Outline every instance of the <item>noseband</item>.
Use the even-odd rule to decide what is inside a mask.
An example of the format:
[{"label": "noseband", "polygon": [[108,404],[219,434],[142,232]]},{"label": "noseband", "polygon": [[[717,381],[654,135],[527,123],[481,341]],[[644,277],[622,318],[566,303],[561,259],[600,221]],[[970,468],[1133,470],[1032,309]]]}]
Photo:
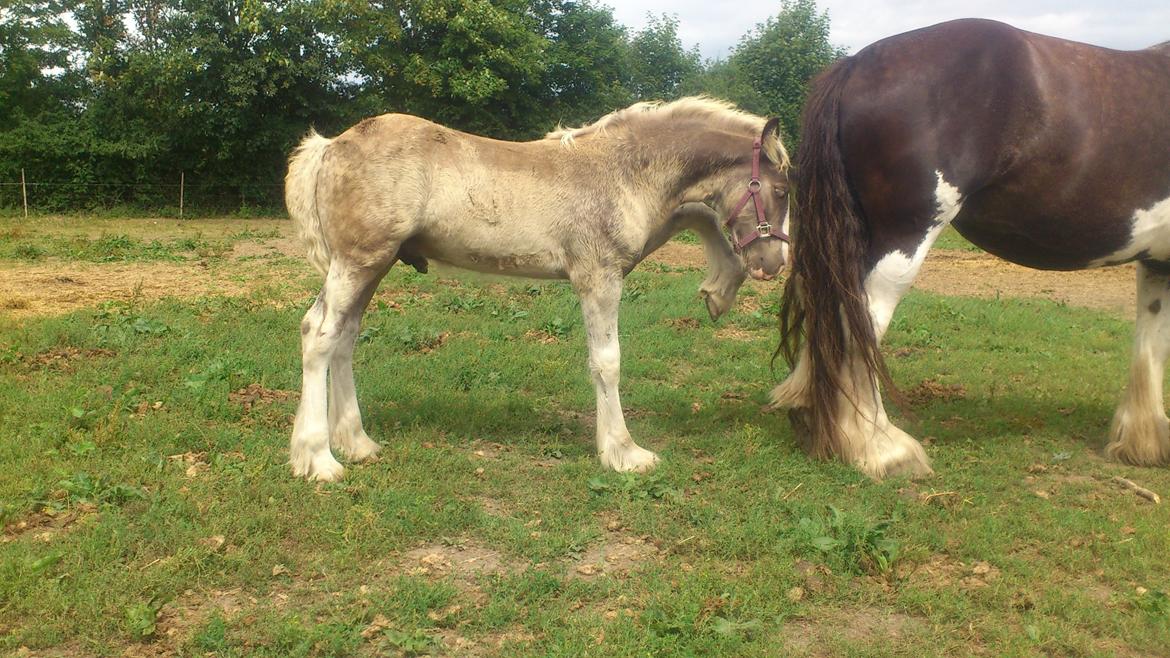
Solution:
[{"label": "noseband", "polygon": [[[742,249],[754,241],[761,238],[777,238],[785,242],[791,242],[790,237],[777,227],[773,228],[766,218],[761,197],[762,191],[762,186],[759,175],[760,167],[760,156],[762,145],[760,138],[756,138],[753,144],[752,169],[751,179],[744,194],[734,208],[729,214],[724,224],[735,253],[740,253]],[[753,200],[757,218],[757,225],[753,231],[740,240],[736,240],[731,225],[746,205],[749,199]]]}]

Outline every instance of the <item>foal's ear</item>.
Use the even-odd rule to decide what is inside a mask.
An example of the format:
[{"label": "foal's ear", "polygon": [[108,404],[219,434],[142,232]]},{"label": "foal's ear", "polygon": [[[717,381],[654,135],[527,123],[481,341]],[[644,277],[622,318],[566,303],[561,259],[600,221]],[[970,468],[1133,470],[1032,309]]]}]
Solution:
[{"label": "foal's ear", "polygon": [[766,141],[770,133],[774,135],[778,140],[780,136],[780,117],[773,117],[768,119],[761,133],[761,141]]}]

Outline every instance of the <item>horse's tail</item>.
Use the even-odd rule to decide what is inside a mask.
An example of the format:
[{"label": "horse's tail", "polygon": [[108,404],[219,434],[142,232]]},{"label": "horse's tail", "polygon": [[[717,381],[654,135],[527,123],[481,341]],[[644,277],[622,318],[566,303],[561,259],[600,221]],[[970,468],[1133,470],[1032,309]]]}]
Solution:
[{"label": "horse's tail", "polygon": [[[781,307],[781,351],[799,381],[789,386],[792,395],[787,404],[809,407],[809,453],[822,459],[841,454],[841,437],[835,416],[842,393],[855,403],[856,390],[845,380],[872,381],[875,376],[897,396],[882,358],[870,317],[863,279],[869,244],[868,222],[850,183],[839,141],[840,99],[852,68],[852,57],[839,61],[816,79],[803,111],[801,140],[797,156],[798,181],[795,207],[796,229],[793,268],[786,284]],[[864,372],[856,372],[848,361],[857,357]],[[796,367],[798,358],[805,361]]]},{"label": "horse's tail", "polygon": [[288,172],[285,179],[285,199],[288,212],[295,224],[298,236],[307,249],[307,260],[324,275],[328,272],[330,261],[330,250],[322,231],[322,220],[317,203],[317,183],[325,152],[332,140],[319,135],[314,129],[308,133],[290,157]]}]

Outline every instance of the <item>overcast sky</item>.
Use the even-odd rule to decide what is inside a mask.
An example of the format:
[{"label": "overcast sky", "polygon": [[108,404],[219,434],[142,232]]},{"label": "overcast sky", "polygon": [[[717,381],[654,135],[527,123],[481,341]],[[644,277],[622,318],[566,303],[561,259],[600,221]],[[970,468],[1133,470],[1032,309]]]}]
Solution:
[{"label": "overcast sky", "polygon": [[[854,52],[865,45],[884,37],[951,19],[972,16],[1001,20],[1029,30],[1114,48],[1135,49],[1170,40],[1170,0],[908,0],[818,0],[818,7],[829,12],[833,43]],[[767,17],[778,13],[781,3],[777,0],[608,0],[618,21],[634,29],[645,26],[647,13],[676,15],[680,22],[680,38],[687,49],[697,43],[704,57],[725,57],[743,34]]]}]

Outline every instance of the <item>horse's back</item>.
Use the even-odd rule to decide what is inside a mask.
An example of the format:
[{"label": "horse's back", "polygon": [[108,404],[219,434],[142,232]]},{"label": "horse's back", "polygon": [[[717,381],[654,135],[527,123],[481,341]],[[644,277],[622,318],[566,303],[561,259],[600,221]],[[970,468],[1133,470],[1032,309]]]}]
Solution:
[{"label": "horse's back", "polygon": [[1170,197],[1170,91],[1170,56],[1158,51],[1118,51],[1031,33],[992,21],[963,19],[899,35],[868,46],[840,66],[846,70],[840,105],[841,151],[869,222],[888,223],[907,222],[909,234],[933,219],[942,183],[957,190],[964,202],[953,224],[977,245],[1010,260],[1039,268],[1076,269],[1120,253],[1130,244],[1134,212]]}]

